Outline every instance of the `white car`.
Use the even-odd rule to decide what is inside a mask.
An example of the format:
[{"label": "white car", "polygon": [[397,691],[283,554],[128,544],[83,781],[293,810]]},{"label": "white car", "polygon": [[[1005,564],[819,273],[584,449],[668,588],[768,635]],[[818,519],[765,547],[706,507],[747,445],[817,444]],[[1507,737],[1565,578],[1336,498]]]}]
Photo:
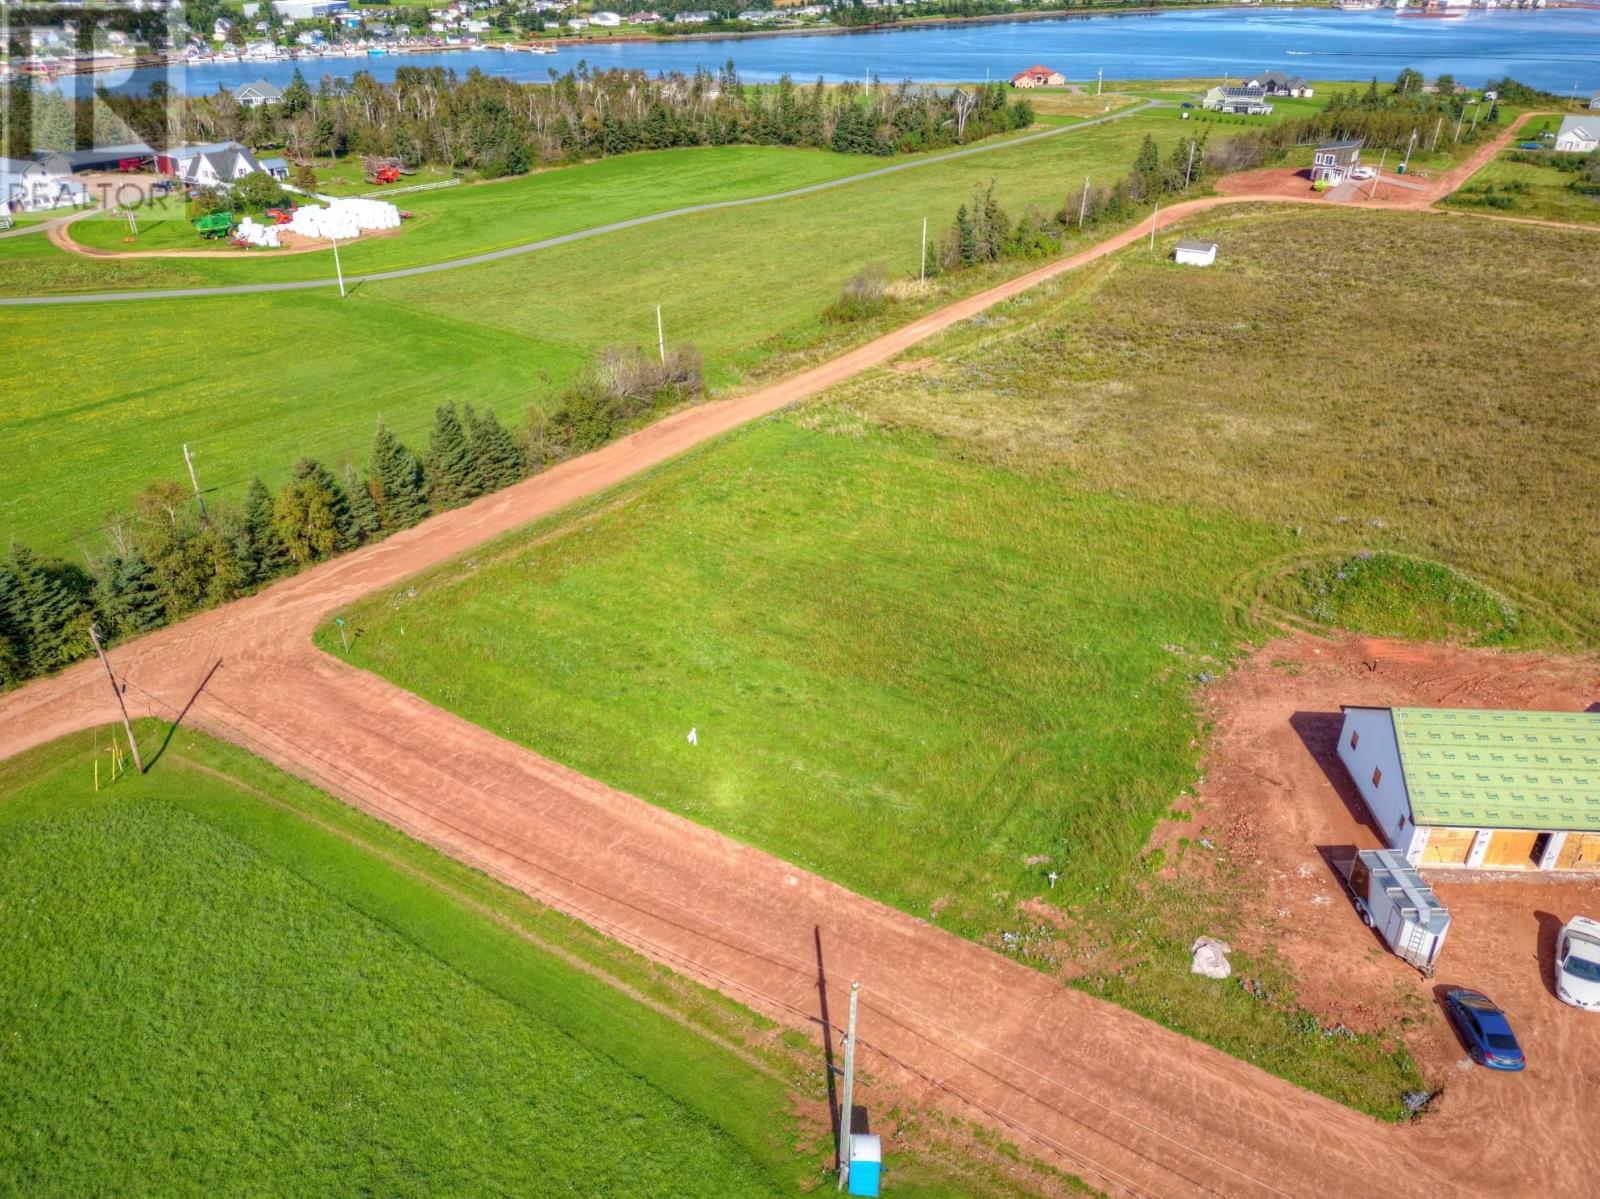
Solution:
[{"label": "white car", "polygon": [[1574,916],[1562,929],[1557,941],[1555,959],[1555,984],[1558,997],[1564,1002],[1583,1009],[1600,1010],[1600,922],[1584,916]]},{"label": "white car", "polygon": [[1376,177],[1377,173],[1375,168],[1361,166],[1353,168],[1351,172],[1352,179],[1360,181],[1367,181]]}]

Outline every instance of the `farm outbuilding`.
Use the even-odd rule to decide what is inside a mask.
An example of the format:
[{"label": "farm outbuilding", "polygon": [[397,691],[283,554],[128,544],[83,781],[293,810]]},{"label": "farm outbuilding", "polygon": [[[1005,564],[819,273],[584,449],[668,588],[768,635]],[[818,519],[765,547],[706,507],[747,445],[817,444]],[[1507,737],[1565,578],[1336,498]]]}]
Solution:
[{"label": "farm outbuilding", "polygon": [[1182,264],[1206,267],[1211,265],[1215,262],[1218,250],[1218,243],[1185,238],[1178,241],[1174,254],[1175,261]]},{"label": "farm outbuilding", "polygon": [[1413,865],[1494,869],[1600,871],[1600,713],[1368,707],[1346,707],[1337,751],[1386,843]]}]

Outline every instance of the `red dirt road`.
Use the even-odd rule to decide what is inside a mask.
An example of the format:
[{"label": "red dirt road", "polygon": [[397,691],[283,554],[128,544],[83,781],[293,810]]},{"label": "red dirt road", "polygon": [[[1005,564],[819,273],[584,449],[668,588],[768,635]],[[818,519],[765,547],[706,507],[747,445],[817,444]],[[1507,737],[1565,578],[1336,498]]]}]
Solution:
[{"label": "red dirt road", "polygon": [[[186,720],[247,747],[389,822],[678,969],[791,1024],[812,1028],[819,1015],[819,946],[831,1013],[842,1011],[849,978],[862,980],[862,1044],[875,1052],[866,1068],[910,1097],[988,1124],[1112,1194],[1148,1196],[1572,1195],[1568,1163],[1540,1154],[1505,1154],[1474,1119],[1442,1117],[1419,1131],[1386,1127],[948,934],[542,759],[312,649],[307,638],[323,614],[871,367],[972,314],[1147,235],[1143,226],[943,309],[810,371],[748,395],[683,411],[625,439],[474,504],[115,651],[134,710],[169,717],[192,702]],[[115,716],[99,665],[89,662],[0,698],[0,758]],[[1164,209],[1162,225],[1239,199],[1213,196]],[[877,1103],[869,1085],[859,1102]]]}]

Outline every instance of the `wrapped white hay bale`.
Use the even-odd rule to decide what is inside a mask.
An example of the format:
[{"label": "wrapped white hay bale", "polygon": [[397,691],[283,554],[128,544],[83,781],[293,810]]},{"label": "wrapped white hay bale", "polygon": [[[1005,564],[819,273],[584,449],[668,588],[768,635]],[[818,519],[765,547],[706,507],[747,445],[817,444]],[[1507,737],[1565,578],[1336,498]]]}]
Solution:
[{"label": "wrapped white hay bale", "polygon": [[252,218],[246,217],[239,225],[235,232],[235,237],[249,245],[264,248],[278,248],[280,244],[278,230],[275,226],[261,225]]},{"label": "wrapped white hay bale", "polygon": [[340,198],[332,200],[327,206],[310,205],[297,210],[289,227],[293,232],[309,237],[322,238],[355,239],[364,231],[397,228],[401,223],[398,208],[386,202],[359,198]]}]

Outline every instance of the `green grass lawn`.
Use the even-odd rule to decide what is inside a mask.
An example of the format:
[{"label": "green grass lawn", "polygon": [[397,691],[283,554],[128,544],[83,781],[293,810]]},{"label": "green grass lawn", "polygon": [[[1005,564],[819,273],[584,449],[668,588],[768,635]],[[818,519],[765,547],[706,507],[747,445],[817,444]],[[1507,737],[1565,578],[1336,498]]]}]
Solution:
[{"label": "green grass lawn", "polygon": [[[1126,171],[1146,128],[1174,136],[1169,113],[1122,121],[780,202],[679,218],[485,266],[360,287],[343,303],[330,291],[126,305],[12,309],[5,313],[8,343],[18,351],[0,418],[0,533],[72,551],[74,531],[93,527],[148,481],[181,472],[180,444],[196,449],[206,486],[240,486],[257,470],[276,485],[301,453],[363,461],[378,416],[404,437],[425,433],[435,404],[453,398],[492,404],[506,418],[545,404],[555,384],[605,344],[654,345],[656,303],[664,304],[668,338],[698,345],[713,383],[724,387],[820,346],[840,348],[865,331],[824,326],[819,315],[851,273],[876,258],[902,274],[915,272],[923,214],[937,235],[975,186],[991,179],[1013,213],[1032,202],[1055,209],[1086,173],[1108,180]],[[223,264],[145,260],[114,264],[124,280],[150,286],[206,282]],[[437,203],[458,214],[534,184],[520,182],[448,189]],[[665,155],[641,155],[577,168],[576,172],[638,170],[653,179]],[[2,243],[19,263],[62,256],[36,235]],[[654,207],[643,185],[619,193],[637,207]],[[949,286],[969,290],[997,277],[979,271]],[[582,206],[572,199],[564,220],[582,221]],[[105,369],[83,370],[85,346]],[[584,224],[600,220],[597,191]],[[230,264],[241,271],[259,265],[254,258]]]},{"label": "green grass lawn", "polygon": [[563,378],[587,358],[587,349],[541,333],[485,326],[469,309],[426,313],[370,295],[341,304],[336,293],[314,292],[292,297],[240,297],[224,302],[172,301],[78,311],[16,310],[5,315],[7,346],[14,354],[0,426],[0,537],[19,536],[43,550],[74,555],[78,530],[92,530],[150,480],[183,476],[182,443],[190,442],[204,487],[236,497],[257,470],[279,485],[298,456],[312,453],[335,465],[347,457],[364,465],[377,418],[420,449],[425,443],[435,404],[462,397],[520,425],[526,406],[543,404],[552,393],[551,378]]},{"label": "green grass lawn", "polygon": [[[884,163],[875,158],[789,148],[736,146],[687,149],[629,155],[508,179],[398,196],[393,201],[414,214],[400,236],[371,239],[341,248],[344,267],[351,274],[402,267],[463,256],[686,205],[759,194],[853,174]],[[125,282],[119,275],[130,264],[86,261],[53,248],[45,263],[18,264],[7,243],[0,240],[0,295],[148,286],[147,281]],[[158,264],[173,274],[172,286],[185,286],[198,279],[220,283],[325,277],[332,272],[331,252],[326,254]],[[175,248],[168,222],[150,222],[138,241],[127,246],[108,228],[103,249]],[[182,244],[201,250],[208,245],[190,229]],[[364,185],[353,190],[364,194],[375,189]]]},{"label": "green grass lawn", "polygon": [[[1249,863],[1173,880],[1145,850],[1155,823],[1190,794],[1205,741],[1198,693],[1259,635],[1246,616],[1259,600],[1308,620],[1517,645],[1600,644],[1590,533],[1562,497],[1583,492],[1598,429],[1594,409],[1569,398],[1600,393],[1594,362],[1549,357],[1527,333],[1600,300],[1583,234],[1448,222],[1422,215],[1255,211],[1197,227],[1224,247],[1218,267],[1199,272],[1139,249],[1041,290],[946,334],[920,371],[880,371],[760,425],[357,608],[353,660],[472,720],[612,784],[1006,952],[1364,1110],[1392,1117],[1417,1072],[1395,1038],[1330,1038],[1307,1013],[1193,980],[1186,950],[1194,937],[1251,928]],[[1418,330],[1416,298],[1460,290],[1479,302]],[[1268,954],[1243,968],[1285,997],[1295,984]],[[1337,344],[1342,383],[1332,386],[1324,363]]]},{"label": "green grass lawn", "polygon": [[[104,732],[78,735],[0,765],[0,1190],[31,1195],[179,1193],[354,1194],[790,1195],[815,1188],[827,1163],[827,1128],[795,1116],[798,1104],[816,1106],[820,1085],[798,1046],[758,1019],[231,748],[181,730],[146,778],[129,773],[97,795],[90,765]],[[960,1162],[932,1137],[900,1157],[896,1190],[924,1197],[1020,1193],[980,1162]],[[163,730],[145,726],[150,747]]]}]

